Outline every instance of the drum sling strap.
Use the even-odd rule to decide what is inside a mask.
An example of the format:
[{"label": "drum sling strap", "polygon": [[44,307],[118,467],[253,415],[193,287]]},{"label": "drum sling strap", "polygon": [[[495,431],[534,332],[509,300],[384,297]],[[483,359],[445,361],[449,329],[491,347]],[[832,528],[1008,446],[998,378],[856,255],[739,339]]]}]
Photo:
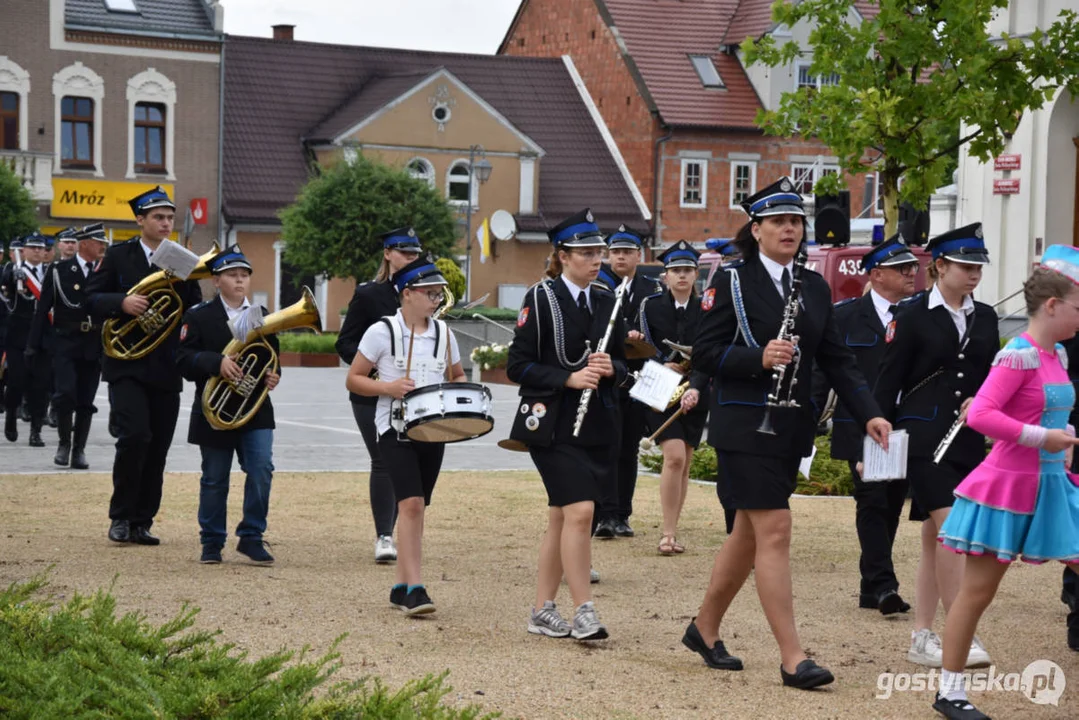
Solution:
[{"label": "drum sling strap", "polygon": [[[390,332],[391,344],[391,354],[396,368],[402,372],[407,368],[408,349],[405,345],[403,338],[403,330],[395,315],[381,317],[381,322],[385,323]],[[435,347],[433,355],[434,361],[433,365],[440,375],[444,373],[446,368],[446,353],[449,340],[449,333],[445,321],[429,319],[428,322],[435,322]],[[397,432],[400,441],[407,442],[407,437],[403,434],[404,426],[403,409],[401,400],[392,399],[390,407],[390,420],[391,428]]]}]

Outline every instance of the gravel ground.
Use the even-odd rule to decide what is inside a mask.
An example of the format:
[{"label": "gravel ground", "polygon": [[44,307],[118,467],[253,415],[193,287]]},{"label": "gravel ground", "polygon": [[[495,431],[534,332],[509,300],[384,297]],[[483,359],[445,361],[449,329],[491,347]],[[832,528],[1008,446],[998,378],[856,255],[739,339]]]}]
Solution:
[{"label": "gravel ground", "polygon": [[[850,499],[793,499],[796,612],[806,650],[839,678],[829,689],[810,693],[780,688],[777,652],[750,581],[732,606],[723,634],[729,648],[746,662],[744,673],[712,672],[678,642],[704,591],[714,550],[723,541],[722,516],[711,486],[691,485],[680,537],[689,551],[678,558],[657,556],[659,506],[656,478],[642,477],[637,495],[634,539],[596,542],[593,559],[603,578],[594,598],[612,639],[589,646],[527,635],[525,625],[534,590],[535,556],[545,517],[545,495],[534,473],[446,473],[442,477],[429,512],[425,548],[425,580],[439,611],[425,619],[407,619],[386,604],[393,571],[371,562],[373,534],[363,473],[280,473],[276,478],[268,534],[278,565],[264,569],[241,564],[230,542],[222,566],[199,565],[196,517],[198,477],[191,474],[170,474],[155,531],[163,540],[161,547],[115,546],[106,539],[109,478],[104,474],[0,476],[0,583],[20,581],[51,567],[51,591],[62,598],[111,584],[123,610],[138,609],[158,623],[174,615],[185,601],[201,607],[199,626],[222,629],[222,638],[257,656],[283,647],[325,650],[338,635],[349,634],[340,647],[346,678],[377,674],[394,686],[423,674],[450,669],[451,702],[475,702],[514,718],[687,718],[710,717],[817,718],[934,718],[928,692],[898,692],[879,700],[879,674],[919,671],[904,660],[911,626],[905,618],[889,619],[857,607],[857,547]],[[1071,683],[1057,705],[1035,705],[1018,691],[975,693],[974,700],[994,717],[1066,718],[1079,716],[1079,656],[1066,649],[1058,565],[1018,567],[1009,572],[980,632],[1001,673],[1019,673],[1034,659],[1054,660]],[[918,528],[904,521],[895,553],[903,594],[912,602]],[[230,520],[238,518],[242,481],[234,475]],[[569,608],[568,591],[563,587],[560,603]]]}]

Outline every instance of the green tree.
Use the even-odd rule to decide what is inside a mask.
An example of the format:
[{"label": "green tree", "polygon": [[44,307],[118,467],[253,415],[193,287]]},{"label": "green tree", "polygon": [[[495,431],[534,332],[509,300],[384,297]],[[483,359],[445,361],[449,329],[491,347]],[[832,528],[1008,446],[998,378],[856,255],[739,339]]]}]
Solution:
[{"label": "green tree", "polygon": [[305,185],[295,203],[281,211],[282,237],[285,241],[284,260],[298,269],[300,275],[321,275],[365,281],[374,277],[382,260],[382,248],[377,235],[397,227],[412,226],[422,240],[425,251],[436,257],[448,255],[455,242],[456,219],[454,211],[437,191],[400,169],[383,164],[358,154],[354,162],[341,162],[325,169]]},{"label": "green tree", "polygon": [[19,178],[15,175],[6,163],[0,161],[0,246],[17,236],[28,234],[38,227],[34,200]]},{"label": "green tree", "polygon": [[[1079,32],[1074,11],[1063,11],[1049,29],[1038,29],[1026,37],[990,37],[987,26],[993,15],[1009,6],[1008,0],[878,0],[879,14],[858,24],[851,22],[852,0],[777,0],[772,8],[772,20],[791,28],[801,21],[814,23],[808,39],[814,54],[809,72],[821,78],[838,74],[840,83],[784,94],[778,109],[758,112],[757,124],[768,134],[816,136],[835,153],[843,170],[852,174],[879,170],[887,236],[896,231],[900,198],[922,207],[936,188],[946,183],[952,156],[965,143],[971,156],[986,161],[1001,152],[1025,111],[1037,109],[1060,92],[1079,92]],[[747,63],[788,67],[802,52],[795,41],[778,44],[772,35],[744,45]],[[816,184],[816,192],[836,192],[844,180],[826,175]]]}]

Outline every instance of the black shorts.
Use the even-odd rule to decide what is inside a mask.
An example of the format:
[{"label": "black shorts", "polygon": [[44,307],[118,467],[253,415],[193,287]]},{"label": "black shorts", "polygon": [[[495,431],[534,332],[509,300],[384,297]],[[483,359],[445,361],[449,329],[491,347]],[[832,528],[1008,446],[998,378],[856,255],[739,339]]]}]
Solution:
[{"label": "black shorts", "polygon": [[426,443],[402,441],[398,440],[396,431],[391,429],[381,435],[378,444],[381,457],[393,484],[396,501],[412,497],[423,497],[426,506],[430,504],[433,491],[442,464],[445,445],[441,443]]},{"label": "black shorts", "polygon": [[562,507],[579,502],[587,501],[598,502],[601,488],[612,479],[617,467],[615,453],[617,445],[592,446],[584,447],[558,442],[548,447],[529,447],[530,455],[539,472],[548,496],[548,505],[552,507]]},{"label": "black shorts", "polygon": [[954,491],[958,485],[973,469],[965,466],[956,464],[946,458],[938,465],[928,458],[919,458],[911,457],[908,461],[907,477],[910,483],[912,500],[909,518],[913,521],[922,521],[927,520],[931,511],[952,506],[954,502]]},{"label": "black shorts", "polygon": [[[681,440],[694,447],[698,446],[702,438],[707,419],[707,403],[699,403],[690,413],[684,413],[655,439],[656,444],[673,439]],[[677,405],[663,413],[648,408],[646,423],[648,437],[656,432],[678,409]]]},{"label": "black shorts", "polygon": [[717,493],[724,508],[728,534],[733,530],[735,511],[755,509],[789,509],[789,499],[797,485],[797,474],[801,459],[747,454],[717,450]]}]

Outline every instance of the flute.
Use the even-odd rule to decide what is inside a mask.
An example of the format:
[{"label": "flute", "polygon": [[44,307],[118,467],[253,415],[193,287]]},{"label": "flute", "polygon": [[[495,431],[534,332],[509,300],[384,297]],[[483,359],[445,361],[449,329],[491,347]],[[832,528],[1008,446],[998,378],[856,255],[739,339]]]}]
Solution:
[{"label": "flute", "polygon": [[[601,353],[605,351],[617,320],[624,294],[631,280],[630,276],[626,277],[615,291],[615,303],[604,335],[598,344],[595,352]],[[592,388],[587,388],[582,392],[577,411],[573,432],[574,438],[579,436],[592,394]]]},{"label": "flute", "polygon": [[933,456],[933,463],[939,465],[941,461],[961,430],[965,423],[965,414],[963,414],[952,425],[936,449]]}]

